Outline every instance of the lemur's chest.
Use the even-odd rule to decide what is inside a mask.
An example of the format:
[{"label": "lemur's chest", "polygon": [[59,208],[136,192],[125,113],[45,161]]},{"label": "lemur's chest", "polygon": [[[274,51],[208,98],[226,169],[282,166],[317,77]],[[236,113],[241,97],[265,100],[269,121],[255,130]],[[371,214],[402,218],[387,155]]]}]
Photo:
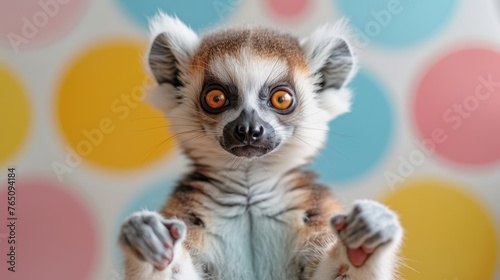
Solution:
[{"label": "lemur's chest", "polygon": [[287,276],[290,272],[290,268],[291,256],[295,256],[295,241],[297,230],[288,222],[279,222],[249,209],[248,213],[240,216],[231,220],[219,221],[218,226],[219,232],[218,236],[211,238],[211,254],[213,273],[222,279],[291,279]]},{"label": "lemur's chest", "polygon": [[[297,202],[292,200],[288,194],[268,194],[267,198],[253,203],[229,206],[225,206],[226,213],[232,213],[232,216],[222,217],[215,211],[207,216],[205,239],[209,248],[208,255],[211,271],[215,279],[294,279],[290,275],[296,275],[294,261],[292,256],[296,257],[300,242],[299,230],[303,223],[302,218],[305,211],[294,205]],[[248,201],[252,201],[251,197]]]}]

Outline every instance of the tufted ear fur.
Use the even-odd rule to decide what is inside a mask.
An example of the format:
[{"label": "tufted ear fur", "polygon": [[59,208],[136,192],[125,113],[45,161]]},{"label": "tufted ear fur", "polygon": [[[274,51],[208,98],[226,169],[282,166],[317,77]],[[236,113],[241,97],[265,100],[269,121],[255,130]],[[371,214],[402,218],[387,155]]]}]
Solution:
[{"label": "tufted ear fur", "polygon": [[170,110],[182,97],[178,95],[178,88],[183,86],[188,65],[198,46],[199,42],[198,35],[177,18],[169,16],[160,12],[150,23],[150,29],[153,40],[147,57],[149,67],[155,79],[159,85],[152,93],[149,99],[153,105],[164,111]]},{"label": "tufted ear fur", "polygon": [[346,21],[341,21],[335,25],[329,24],[323,25],[317,28],[309,38],[305,39],[302,43],[302,47],[308,61],[309,69],[317,87],[317,92],[320,96],[322,107],[330,113],[330,117],[333,118],[350,110],[351,100],[351,93],[349,89],[345,87],[354,75],[356,71],[356,64],[352,49],[348,44],[349,32]]}]

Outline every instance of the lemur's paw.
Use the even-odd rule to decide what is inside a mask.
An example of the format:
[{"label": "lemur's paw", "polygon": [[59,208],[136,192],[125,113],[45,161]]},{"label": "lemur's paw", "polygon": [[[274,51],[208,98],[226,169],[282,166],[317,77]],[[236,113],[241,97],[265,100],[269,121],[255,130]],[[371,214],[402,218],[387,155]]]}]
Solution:
[{"label": "lemur's paw", "polygon": [[181,244],[185,237],[187,229],[184,223],[178,220],[166,220],[159,214],[155,212],[145,211],[132,214],[122,225],[119,238],[119,242],[123,249],[134,255],[139,259],[153,264],[156,269],[163,270],[173,261],[175,248]]},{"label": "lemur's paw", "polygon": [[340,215],[334,216],[331,220],[331,224],[334,231],[347,248],[347,252],[349,260],[354,266],[359,267],[363,265],[371,255],[392,243],[400,243],[402,238],[402,228],[396,214],[385,206],[374,201],[366,200],[362,200],[356,202],[352,212],[346,215]]}]

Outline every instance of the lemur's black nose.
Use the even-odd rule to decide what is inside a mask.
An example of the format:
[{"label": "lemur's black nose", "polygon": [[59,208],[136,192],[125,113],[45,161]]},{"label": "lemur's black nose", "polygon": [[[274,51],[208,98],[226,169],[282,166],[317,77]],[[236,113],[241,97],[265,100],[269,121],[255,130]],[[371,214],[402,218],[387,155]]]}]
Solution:
[{"label": "lemur's black nose", "polygon": [[264,142],[270,141],[269,136],[273,132],[273,128],[266,122],[259,117],[256,111],[243,110],[237,118],[233,121],[229,123],[225,126],[224,131],[226,142],[228,144],[239,146],[243,143],[247,145],[268,145]]},{"label": "lemur's black nose", "polygon": [[261,119],[256,111],[252,110],[242,110],[239,116],[225,125],[223,131],[223,137],[221,143],[220,141],[221,146],[229,152],[239,157],[247,157],[249,158],[264,155],[271,151],[279,145],[280,139],[276,137],[274,128],[271,124]]},{"label": "lemur's black nose", "polygon": [[246,124],[241,124],[237,125],[235,131],[234,131],[236,139],[237,139],[242,142],[249,144],[251,144],[258,140],[260,140],[264,134],[265,131],[263,126],[258,124],[252,123],[244,123]]}]

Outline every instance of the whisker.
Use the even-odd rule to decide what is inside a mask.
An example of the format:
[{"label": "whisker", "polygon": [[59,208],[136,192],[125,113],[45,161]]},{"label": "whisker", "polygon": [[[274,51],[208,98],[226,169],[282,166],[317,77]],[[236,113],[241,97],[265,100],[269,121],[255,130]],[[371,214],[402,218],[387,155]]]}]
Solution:
[{"label": "whisker", "polygon": [[[330,149],[337,153],[341,156],[345,158],[343,159],[350,160],[350,158],[336,149],[330,145],[327,144],[329,143],[324,143],[324,148]],[[296,134],[293,136],[299,136],[305,138],[306,138],[313,141],[318,141],[319,143],[319,140],[313,137],[308,136],[306,135]]]}]

